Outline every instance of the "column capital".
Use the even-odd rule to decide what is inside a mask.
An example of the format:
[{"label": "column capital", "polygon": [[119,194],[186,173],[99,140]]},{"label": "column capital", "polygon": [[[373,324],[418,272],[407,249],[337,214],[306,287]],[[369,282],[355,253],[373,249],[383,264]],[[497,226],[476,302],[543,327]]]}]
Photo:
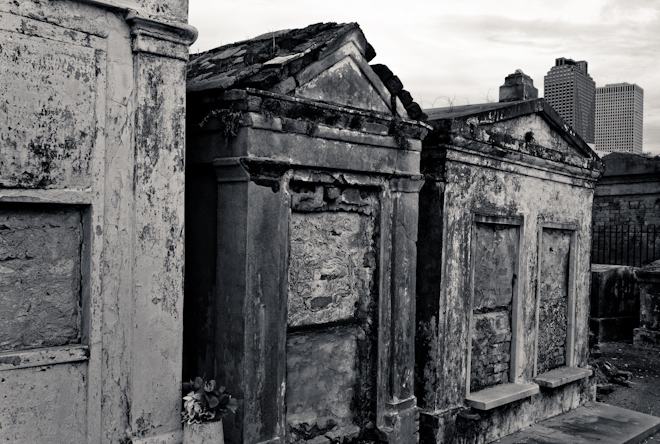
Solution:
[{"label": "column capital", "polygon": [[419,193],[424,183],[424,179],[422,175],[413,175],[415,176],[401,177],[394,177],[389,180],[389,186],[391,191],[405,193]]},{"label": "column capital", "polygon": [[173,22],[156,19],[143,15],[134,10],[128,10],[125,16],[127,22],[131,28],[131,34],[133,38],[132,46],[133,52],[140,52],[178,59],[184,61],[188,61],[189,55],[189,46],[197,40],[198,33],[197,29],[185,23]]},{"label": "column capital", "polygon": [[115,12],[123,13],[126,21],[130,26],[133,39],[132,52],[141,52],[188,61],[189,48],[196,40],[198,36],[197,29],[185,23],[155,18],[139,10],[139,4],[133,0],[78,0],[79,2],[88,4]]},{"label": "column capital", "polygon": [[294,167],[287,163],[260,158],[233,157],[231,158],[221,158],[214,160],[213,164],[216,172],[216,177],[218,182],[232,182],[251,181],[259,185],[270,187],[274,191],[278,191],[280,187],[280,181],[283,175]]}]

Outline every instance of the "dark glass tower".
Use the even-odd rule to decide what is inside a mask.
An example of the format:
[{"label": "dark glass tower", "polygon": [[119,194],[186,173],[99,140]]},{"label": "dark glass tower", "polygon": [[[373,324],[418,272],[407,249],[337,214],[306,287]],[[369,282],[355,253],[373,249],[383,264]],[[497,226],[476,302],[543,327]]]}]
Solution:
[{"label": "dark glass tower", "polygon": [[559,114],[582,138],[585,142],[593,144],[595,140],[595,82],[588,73],[588,65],[586,61],[576,61],[564,58],[557,58],[554,65],[544,78],[544,98]]}]

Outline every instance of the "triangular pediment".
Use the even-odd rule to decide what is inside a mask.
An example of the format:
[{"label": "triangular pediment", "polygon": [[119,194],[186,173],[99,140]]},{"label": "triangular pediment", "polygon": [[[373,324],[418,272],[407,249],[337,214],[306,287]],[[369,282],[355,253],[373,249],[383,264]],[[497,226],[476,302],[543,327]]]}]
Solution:
[{"label": "triangular pediment", "polygon": [[563,132],[550,125],[547,120],[540,113],[533,113],[520,116],[511,119],[498,121],[489,125],[481,125],[483,140],[493,143],[500,143],[505,146],[509,144],[519,148],[524,145],[530,149],[542,149],[549,150],[566,155],[587,158],[585,152],[567,138]]},{"label": "triangular pediment", "polygon": [[390,106],[384,99],[382,95],[351,56],[347,55],[306,83],[296,89],[295,95],[299,97],[347,106],[386,113],[390,113]]},{"label": "triangular pediment", "polygon": [[473,142],[557,161],[562,162],[572,159],[579,162],[597,160],[598,156],[544,99],[533,99],[524,101],[491,103],[424,110],[429,114],[429,121],[436,129],[436,135],[443,133],[447,137]]}]

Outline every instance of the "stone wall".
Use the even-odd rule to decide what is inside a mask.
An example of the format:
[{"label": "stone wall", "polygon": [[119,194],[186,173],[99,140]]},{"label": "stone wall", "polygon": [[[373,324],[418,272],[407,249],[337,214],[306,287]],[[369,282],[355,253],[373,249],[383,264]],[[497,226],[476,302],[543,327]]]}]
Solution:
[{"label": "stone wall", "polygon": [[[656,225],[660,226],[660,195],[627,194],[625,195],[604,195],[602,190],[594,200],[594,225],[599,226],[622,225]],[[643,185],[637,192],[644,192]]]},{"label": "stone wall", "polygon": [[[594,240],[593,251],[593,262],[620,265],[643,266],[660,258],[660,179],[660,158],[630,153],[612,153],[603,157],[604,173],[598,182],[595,191],[593,207]],[[602,232],[608,227],[618,229],[619,233]],[[650,231],[650,235],[640,234],[641,230]]]},{"label": "stone wall", "polygon": [[628,153],[611,153],[602,158],[604,169],[603,175],[597,183],[595,191],[593,210],[594,225],[640,224],[655,225],[660,225],[660,180],[658,176],[660,169],[660,157]]},{"label": "stone wall", "polygon": [[591,264],[591,297],[590,330],[595,334],[598,341],[629,340],[633,339],[633,331],[639,324],[640,293],[636,275],[637,268],[612,265]]}]

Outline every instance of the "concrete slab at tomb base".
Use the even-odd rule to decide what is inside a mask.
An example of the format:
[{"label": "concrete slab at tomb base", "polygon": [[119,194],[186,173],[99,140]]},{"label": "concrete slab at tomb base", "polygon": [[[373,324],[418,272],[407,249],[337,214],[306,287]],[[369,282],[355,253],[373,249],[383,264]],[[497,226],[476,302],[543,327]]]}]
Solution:
[{"label": "concrete slab at tomb base", "polygon": [[494,442],[500,444],[557,444],[561,443],[584,444],[597,442],[601,444],[634,444],[642,441],[660,430],[660,418],[654,416],[600,403],[588,403],[582,407],[539,423]]}]

